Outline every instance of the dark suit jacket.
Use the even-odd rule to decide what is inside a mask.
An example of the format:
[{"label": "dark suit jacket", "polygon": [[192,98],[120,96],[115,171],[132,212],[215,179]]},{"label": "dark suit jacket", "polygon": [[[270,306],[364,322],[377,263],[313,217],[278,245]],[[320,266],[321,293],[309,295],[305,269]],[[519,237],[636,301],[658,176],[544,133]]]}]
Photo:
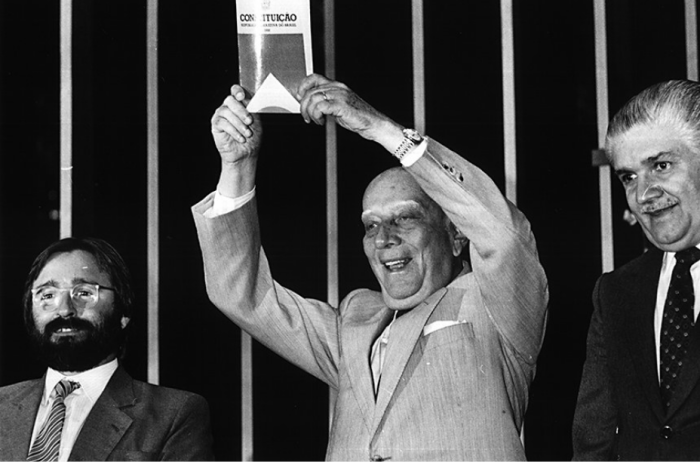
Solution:
[{"label": "dark suit jacket", "polygon": [[700,460],[700,332],[694,331],[680,379],[679,386],[667,414],[662,408],[657,371],[654,320],[655,303],[663,252],[653,249],[612,273],[605,274],[598,280],[593,295],[594,311],[589,329],[586,360],[573,425],[574,460],[685,460]]},{"label": "dark suit jacket", "polygon": [[[132,379],[123,368],[119,366],[88,416],[70,454],[69,460],[213,460],[208,404],[201,396],[188,392],[156,386]],[[44,378],[22,382],[0,388],[0,460],[26,460],[33,427],[44,386]]]}]

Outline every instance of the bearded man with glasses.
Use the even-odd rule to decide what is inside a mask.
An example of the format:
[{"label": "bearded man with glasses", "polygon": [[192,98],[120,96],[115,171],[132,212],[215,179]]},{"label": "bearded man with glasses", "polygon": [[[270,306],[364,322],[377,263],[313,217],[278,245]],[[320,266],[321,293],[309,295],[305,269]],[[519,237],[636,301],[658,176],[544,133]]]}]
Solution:
[{"label": "bearded man with glasses", "polygon": [[66,238],[52,244],[35,259],[26,281],[24,296],[24,322],[33,345],[48,368],[44,377],[0,388],[0,460],[213,460],[209,408],[204,398],[193,393],[153,385],[132,379],[118,362],[124,351],[132,311],[133,293],[128,269],[119,253],[108,242],[93,238]]}]

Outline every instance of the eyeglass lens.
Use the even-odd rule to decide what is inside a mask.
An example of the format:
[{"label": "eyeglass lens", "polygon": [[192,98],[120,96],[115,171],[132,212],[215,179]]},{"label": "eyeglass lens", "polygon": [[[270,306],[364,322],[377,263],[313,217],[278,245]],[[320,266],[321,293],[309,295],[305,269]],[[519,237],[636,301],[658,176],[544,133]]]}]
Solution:
[{"label": "eyeglass lens", "polygon": [[99,287],[93,284],[84,283],[76,285],[71,288],[61,288],[50,286],[43,287],[35,291],[33,297],[33,303],[45,308],[49,308],[57,306],[63,292],[69,292],[71,299],[76,306],[82,308],[95,303],[98,299]]}]

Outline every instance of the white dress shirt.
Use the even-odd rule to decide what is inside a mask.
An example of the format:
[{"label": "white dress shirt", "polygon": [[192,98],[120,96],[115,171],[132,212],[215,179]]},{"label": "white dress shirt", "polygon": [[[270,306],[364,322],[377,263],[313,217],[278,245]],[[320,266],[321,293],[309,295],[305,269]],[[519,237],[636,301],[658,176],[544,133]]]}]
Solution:
[{"label": "white dress shirt", "polygon": [[[654,328],[656,349],[657,369],[657,374],[660,382],[660,339],[664,308],[672,274],[674,268],[676,263],[675,252],[665,252],[663,257],[662,266],[658,283],[656,305],[654,319]],[[691,268],[691,274],[695,297],[694,310],[694,314],[696,321],[700,310],[700,266],[697,261]]]},{"label": "white dress shirt", "polygon": [[390,331],[392,326],[396,320],[399,312],[399,310],[395,310],[392,320],[384,329],[381,335],[374,341],[370,355],[370,365],[371,369],[375,394],[375,398],[378,391],[379,383],[386,356],[386,350],[389,340]]},{"label": "white dress shirt", "polygon": [[49,413],[55,397],[54,389],[57,383],[63,379],[67,379],[71,381],[80,383],[80,387],[65,398],[66,412],[61,438],[58,461],[62,462],[67,461],[79,433],[87,417],[95,403],[102,393],[118,366],[118,360],[114,359],[108,363],[78,374],[67,376],[55,370],[48,368],[44,387],[44,391],[37,415],[30,445],[33,443]]}]

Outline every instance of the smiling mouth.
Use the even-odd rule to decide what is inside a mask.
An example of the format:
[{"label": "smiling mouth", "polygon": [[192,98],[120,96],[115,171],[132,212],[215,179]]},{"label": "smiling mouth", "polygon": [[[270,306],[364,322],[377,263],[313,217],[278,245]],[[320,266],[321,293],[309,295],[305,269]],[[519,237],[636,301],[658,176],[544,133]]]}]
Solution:
[{"label": "smiling mouth", "polygon": [[406,258],[402,259],[390,260],[382,263],[390,272],[394,272],[399,271],[406,267],[412,259],[410,258]]},{"label": "smiling mouth", "polygon": [[658,206],[653,206],[643,209],[643,213],[652,217],[657,217],[661,215],[675,207],[677,203],[671,204],[665,204]]},{"label": "smiling mouth", "polygon": [[70,327],[62,327],[53,331],[53,334],[61,335],[72,334],[79,332],[79,329]]}]

